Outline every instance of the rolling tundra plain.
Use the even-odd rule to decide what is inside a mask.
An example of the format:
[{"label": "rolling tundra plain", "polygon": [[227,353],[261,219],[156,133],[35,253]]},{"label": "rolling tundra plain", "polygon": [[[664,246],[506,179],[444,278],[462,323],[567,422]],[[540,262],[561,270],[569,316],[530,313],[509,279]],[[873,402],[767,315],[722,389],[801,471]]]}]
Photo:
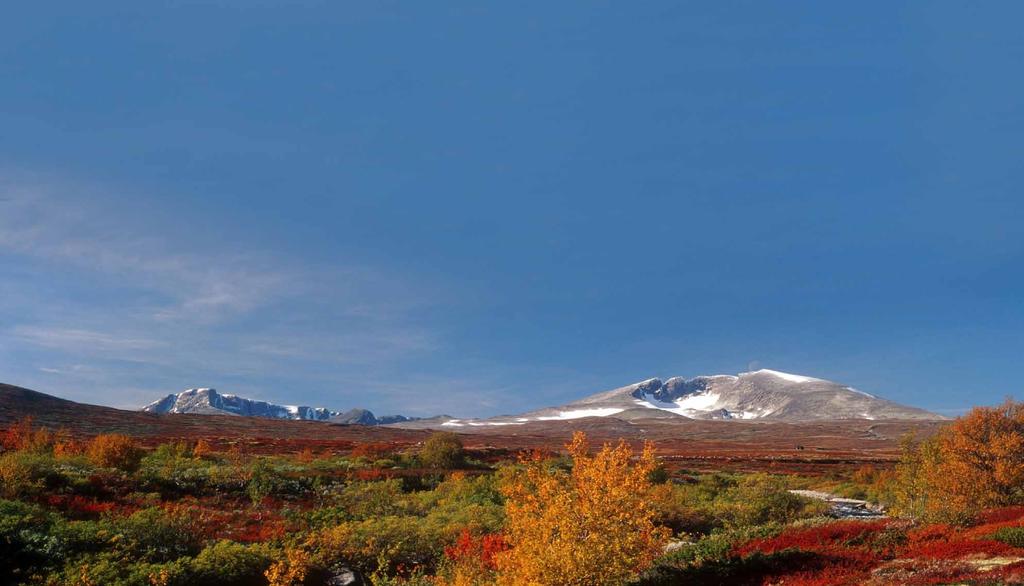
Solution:
[{"label": "rolling tundra plain", "polygon": [[[1011,403],[951,420],[820,379],[763,370],[726,379],[651,379],[589,396],[567,405],[487,419],[454,417],[380,419],[360,412],[355,424],[350,411],[275,405],[202,389],[170,394],[144,409],[126,410],[73,402],[8,384],[0,387],[2,580],[14,584],[120,585],[479,584],[1003,584],[1024,578],[1024,506],[1014,483],[968,460],[976,452],[1024,439],[1024,407]],[[853,406],[862,418],[801,417],[803,404]],[[1014,453],[993,451],[987,456],[1008,471],[1023,474]]]}]

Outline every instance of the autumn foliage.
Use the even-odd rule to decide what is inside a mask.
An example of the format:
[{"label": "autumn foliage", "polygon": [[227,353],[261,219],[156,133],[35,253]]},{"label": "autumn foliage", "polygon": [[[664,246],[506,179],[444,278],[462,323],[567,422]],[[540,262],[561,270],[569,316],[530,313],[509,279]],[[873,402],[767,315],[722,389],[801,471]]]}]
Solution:
[{"label": "autumn foliage", "polygon": [[907,447],[898,472],[895,490],[895,511],[908,516],[957,522],[972,522],[983,509],[1024,504],[1024,404],[1009,401],[997,408],[978,407],[944,428],[934,437],[915,447]]},{"label": "autumn foliage", "polygon": [[269,586],[292,586],[303,582],[309,570],[310,564],[310,554],[303,550],[295,548],[286,551],[286,560],[277,561],[268,568],[264,574]]},{"label": "autumn foliage", "polygon": [[[490,453],[478,449],[468,461],[456,435],[436,434],[416,454],[393,443],[364,443],[343,454],[322,453],[314,444],[293,446],[274,456],[242,454],[260,446],[217,438],[173,438],[161,444],[114,434],[88,438],[37,428],[27,419],[0,433],[0,584],[71,586],[107,584],[177,586],[200,584],[295,586],[325,582],[342,567],[361,573],[365,582],[397,586],[576,585],[634,584],[638,586],[713,584],[811,586],[1024,583],[1024,551],[1024,404],[1008,403],[998,408],[976,409],[923,442],[907,441],[899,466],[880,461],[825,477],[723,471],[708,473],[666,468],[659,486],[651,447],[637,455],[625,442],[592,450],[581,433],[568,445],[569,458],[539,450],[517,461],[489,460]],[[793,488],[812,488],[883,503],[899,518],[838,521],[823,518],[830,510],[791,493]],[[669,527],[677,537],[666,551]]]},{"label": "autumn foliage", "polygon": [[0,435],[0,446],[6,451],[23,451],[34,452],[49,451],[54,441],[54,436],[47,428],[34,427],[32,417],[25,417]]},{"label": "autumn foliage", "polygon": [[199,439],[194,446],[192,450],[192,453],[195,458],[203,458],[213,454],[213,449],[210,443],[205,439]]},{"label": "autumn foliage", "polygon": [[360,457],[370,459],[377,459],[395,454],[396,448],[393,444],[386,442],[368,442],[356,445],[351,452],[351,457]]},{"label": "autumn foliage", "polygon": [[464,529],[454,544],[444,549],[445,558],[452,567],[450,582],[451,586],[472,586],[492,583],[497,569],[497,556],[508,550],[508,546],[503,535],[499,534],[474,535],[469,529]]},{"label": "autumn foliage", "polygon": [[573,463],[571,472],[564,472],[535,459],[523,463],[524,469],[504,484],[506,521],[505,534],[511,549],[497,556],[500,584],[587,586],[622,583],[647,567],[660,552],[668,531],[654,526],[655,513],[647,497],[651,486],[647,476],[656,465],[652,446],[646,446],[638,461],[634,462],[632,449],[622,441],[616,446],[606,445],[591,456],[585,435],[577,431],[568,447]]},{"label": "autumn foliage", "polygon": [[117,434],[102,434],[95,437],[86,448],[86,454],[90,462],[99,467],[106,468],[115,468],[127,471],[132,471],[138,468],[142,453],[134,440],[128,436]]}]

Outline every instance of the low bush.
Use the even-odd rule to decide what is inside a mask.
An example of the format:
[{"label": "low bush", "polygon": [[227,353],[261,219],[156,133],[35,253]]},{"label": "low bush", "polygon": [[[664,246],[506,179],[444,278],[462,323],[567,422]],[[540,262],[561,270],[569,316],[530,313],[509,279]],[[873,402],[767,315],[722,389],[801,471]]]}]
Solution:
[{"label": "low bush", "polygon": [[41,488],[40,476],[41,472],[36,458],[31,454],[16,452],[0,454],[0,497],[11,499],[29,495]]},{"label": "low bush", "polygon": [[41,453],[49,453],[55,440],[53,435],[47,428],[39,428],[34,426],[32,417],[25,417],[17,423],[11,426],[0,435],[0,446],[5,451],[17,451]]},{"label": "low bush", "polygon": [[829,508],[825,503],[804,498],[790,493],[786,479],[766,474],[756,474],[740,477],[723,474],[711,474],[700,477],[692,484],[662,484],[651,489],[651,502],[658,512],[659,523],[672,529],[675,534],[704,535],[721,528],[736,528],[769,524],[783,524],[824,515]]},{"label": "low bush", "polygon": [[261,545],[245,545],[225,540],[221,540],[206,547],[192,560],[188,567],[189,583],[198,586],[245,585],[261,583],[264,574],[276,556],[269,547]]},{"label": "low bush", "polygon": [[425,442],[418,455],[423,465],[430,468],[445,469],[453,469],[463,466],[465,461],[465,454],[462,443],[457,434],[449,432],[435,432]]},{"label": "low bush", "polygon": [[1024,527],[1005,527],[999,529],[992,534],[991,538],[998,541],[1008,544],[1014,547],[1024,548]]},{"label": "low bush", "polygon": [[0,584],[4,584],[17,582],[19,577],[30,575],[46,564],[51,553],[49,530],[53,517],[40,507],[10,500],[0,500]]},{"label": "low bush", "polygon": [[324,498],[325,504],[310,511],[306,516],[309,525],[314,528],[322,528],[346,522],[366,519],[372,517],[401,515],[409,512],[410,503],[402,491],[400,482],[396,480],[374,482],[353,482],[329,494]]},{"label": "low bush", "polygon": [[823,515],[829,509],[825,503],[804,498],[790,493],[785,483],[781,478],[763,474],[756,474],[744,478],[727,493],[727,504],[720,512],[730,526],[750,526],[771,523],[787,523],[803,518]]},{"label": "low bush", "polygon": [[245,491],[255,506],[260,504],[265,498],[281,491],[284,484],[283,480],[268,462],[263,458],[258,458],[251,465],[248,472],[248,478],[245,485]]},{"label": "low bush", "polygon": [[407,517],[389,516],[345,523],[326,529],[316,534],[305,544],[315,567],[326,569],[340,563],[348,564],[367,574],[375,572],[394,573],[401,568],[433,568],[441,558],[444,546],[450,542],[438,528],[418,517]]},{"label": "low bush", "polygon": [[142,452],[133,439],[127,436],[119,434],[102,434],[94,438],[88,445],[86,449],[86,456],[93,465],[103,468],[113,468],[128,472],[132,472],[138,469],[142,456]]},{"label": "low bush", "polygon": [[183,508],[169,509],[150,507],[113,522],[113,530],[118,536],[118,548],[133,558],[150,562],[169,562],[184,556],[197,554],[201,550],[204,537],[202,530],[202,519],[193,512]]}]

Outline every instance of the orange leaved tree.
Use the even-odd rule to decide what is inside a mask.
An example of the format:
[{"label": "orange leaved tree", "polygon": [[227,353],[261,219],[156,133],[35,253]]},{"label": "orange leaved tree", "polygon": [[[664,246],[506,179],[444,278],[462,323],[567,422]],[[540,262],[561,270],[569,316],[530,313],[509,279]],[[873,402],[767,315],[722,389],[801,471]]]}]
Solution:
[{"label": "orange leaved tree", "polygon": [[131,437],[120,434],[102,434],[95,437],[88,445],[86,449],[86,454],[90,462],[98,467],[117,468],[129,472],[136,470],[139,466],[142,454],[140,449]]},{"label": "orange leaved tree", "polygon": [[559,470],[538,459],[524,462],[524,468],[504,482],[506,522],[505,534],[510,549],[496,556],[500,584],[533,585],[595,586],[622,583],[647,567],[662,550],[668,531],[653,524],[655,513],[647,497],[651,486],[647,476],[656,466],[653,450],[649,443],[634,463],[632,449],[622,441],[616,446],[605,445],[594,455],[590,455],[585,434],[577,432],[567,447],[573,462],[571,473]]},{"label": "orange leaved tree", "polygon": [[905,454],[899,471],[905,493],[896,508],[905,512],[942,520],[964,522],[969,521],[984,508],[1024,504],[1024,403],[1008,401],[999,407],[977,407],[942,429],[932,438],[922,443],[916,450]]}]

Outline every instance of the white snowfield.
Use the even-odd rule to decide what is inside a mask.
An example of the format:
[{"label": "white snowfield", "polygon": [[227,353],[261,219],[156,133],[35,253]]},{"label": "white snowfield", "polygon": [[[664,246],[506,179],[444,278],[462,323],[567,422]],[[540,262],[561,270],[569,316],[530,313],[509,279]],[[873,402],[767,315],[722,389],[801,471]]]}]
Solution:
[{"label": "white snowfield", "polygon": [[697,413],[702,413],[715,410],[720,398],[719,394],[709,393],[697,393],[685,397],[675,402],[667,402],[661,401],[652,396],[645,394],[643,399],[636,399],[635,402],[640,406],[653,409],[658,409],[689,417]]},{"label": "white snowfield", "polygon": [[456,419],[452,419],[441,424],[447,426],[459,427],[468,425],[477,427],[484,426],[522,425],[527,422],[532,421],[546,421],[569,420],[587,417],[603,417],[613,415],[625,410],[621,408],[598,408],[594,409],[584,409],[568,411],[560,411],[557,415],[547,416],[539,416],[532,418],[518,418],[514,421],[467,421]]},{"label": "white snowfield", "polygon": [[541,421],[556,420],[568,420],[589,417],[603,417],[613,415],[626,410],[621,408],[595,408],[593,409],[583,409],[568,411],[560,411],[558,415],[550,416],[540,416],[535,419]]},{"label": "white snowfield", "polygon": [[459,427],[468,425],[473,427],[494,426],[517,425],[521,425],[525,422],[509,422],[487,421],[465,421],[457,419],[453,419],[440,424],[446,426]]},{"label": "white snowfield", "polygon": [[801,383],[819,381],[823,380],[801,375],[766,369],[761,369],[761,370],[744,373],[740,375],[760,374],[769,374],[788,381],[796,383]]}]

